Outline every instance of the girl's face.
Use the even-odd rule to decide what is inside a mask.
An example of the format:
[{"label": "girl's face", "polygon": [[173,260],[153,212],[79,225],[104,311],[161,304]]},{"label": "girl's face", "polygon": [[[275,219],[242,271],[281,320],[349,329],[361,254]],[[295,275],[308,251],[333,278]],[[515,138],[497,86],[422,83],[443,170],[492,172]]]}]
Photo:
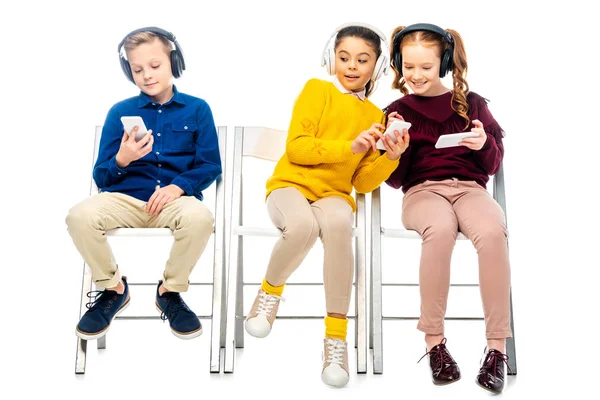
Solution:
[{"label": "girl's face", "polygon": [[361,91],[371,79],[377,59],[374,49],[363,39],[355,37],[345,37],[339,43],[335,51],[335,73],[342,86],[348,90],[353,91]]},{"label": "girl's face", "polygon": [[141,44],[135,48],[128,51],[127,56],[136,85],[154,101],[163,104],[170,100],[173,94],[172,85],[172,80],[173,76],[168,51],[160,40],[154,39],[153,41]]},{"label": "girl's face", "polygon": [[405,80],[408,85],[415,94],[423,96],[438,96],[448,91],[443,85],[439,76],[441,62],[441,58],[438,54],[439,50],[434,46],[429,46],[425,47],[419,43],[404,44],[402,48],[402,73]]}]

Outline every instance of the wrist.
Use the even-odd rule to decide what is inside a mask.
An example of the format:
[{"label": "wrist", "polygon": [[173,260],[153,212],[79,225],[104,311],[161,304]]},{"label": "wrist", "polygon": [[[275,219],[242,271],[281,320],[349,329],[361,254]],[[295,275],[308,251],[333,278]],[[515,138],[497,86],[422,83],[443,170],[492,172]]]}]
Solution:
[{"label": "wrist", "polygon": [[124,160],[123,156],[119,153],[118,152],[115,158],[116,163],[119,168],[125,168],[129,165],[131,161]]}]

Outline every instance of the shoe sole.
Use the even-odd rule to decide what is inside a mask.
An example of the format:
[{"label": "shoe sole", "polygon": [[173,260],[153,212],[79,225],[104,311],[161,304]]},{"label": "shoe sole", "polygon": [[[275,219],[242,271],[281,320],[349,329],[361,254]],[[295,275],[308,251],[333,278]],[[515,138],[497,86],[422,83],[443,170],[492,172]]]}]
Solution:
[{"label": "shoe sole", "polygon": [[460,380],[462,378],[458,377],[460,378],[451,381],[440,383],[436,383],[434,380],[433,383],[436,386],[444,386],[449,385],[456,382]]},{"label": "shoe sole", "polygon": [[[200,328],[194,331],[185,333],[184,332],[180,332],[170,327],[171,331],[174,335],[180,339],[187,340],[189,340],[197,337],[201,335],[203,332],[202,326],[200,326]],[[155,303],[157,309],[162,315],[162,311],[159,306]]]},{"label": "shoe sole", "polygon": [[324,383],[330,386],[338,388],[341,388],[347,385],[349,381],[349,376],[348,379],[342,384],[334,384],[334,383],[330,381],[322,375],[321,378]]},{"label": "shoe sole", "polygon": [[476,384],[480,387],[491,393],[496,394],[500,394],[503,392],[501,391],[495,391],[480,384],[478,380],[475,380]]},{"label": "shoe sole", "polygon": [[102,337],[106,334],[115,318],[127,308],[130,303],[130,297],[129,294],[127,298],[121,307],[117,311],[109,323],[106,328],[101,331],[94,333],[88,333],[80,331],[76,326],[76,334],[80,339],[85,340],[94,340],[98,339]]}]

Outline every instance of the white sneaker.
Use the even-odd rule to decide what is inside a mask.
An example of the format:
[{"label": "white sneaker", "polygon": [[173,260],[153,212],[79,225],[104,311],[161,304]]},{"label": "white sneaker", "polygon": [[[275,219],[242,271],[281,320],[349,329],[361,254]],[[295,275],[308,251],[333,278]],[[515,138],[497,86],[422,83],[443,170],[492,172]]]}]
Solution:
[{"label": "white sneaker", "polygon": [[259,289],[257,296],[247,317],[245,323],[245,330],[251,335],[258,338],[265,338],[270,332],[278,310],[280,300],[284,300],[282,296],[270,295]]},{"label": "white sneaker", "polygon": [[324,338],[323,368],[321,376],[324,383],[336,387],[343,387],[349,382],[349,377],[347,342],[339,339]]}]

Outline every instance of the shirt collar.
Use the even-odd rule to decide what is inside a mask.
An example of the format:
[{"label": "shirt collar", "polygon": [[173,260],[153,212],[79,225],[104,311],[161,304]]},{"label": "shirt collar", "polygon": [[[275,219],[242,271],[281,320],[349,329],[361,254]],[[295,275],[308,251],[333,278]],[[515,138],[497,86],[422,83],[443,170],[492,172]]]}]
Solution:
[{"label": "shirt collar", "polygon": [[[141,91],[138,97],[137,107],[142,108],[151,104],[153,105],[156,103],[151,100],[149,96]],[[163,105],[168,105],[172,102],[179,103],[177,104],[185,105],[185,101],[182,95],[177,89],[175,85],[173,85],[173,97],[166,103]]]},{"label": "shirt collar", "polygon": [[345,94],[350,94],[356,97],[362,101],[364,101],[366,96],[366,91],[364,87],[361,91],[355,92],[351,91],[345,88],[338,79],[336,75],[333,80],[333,83],[337,89],[341,92]]}]

